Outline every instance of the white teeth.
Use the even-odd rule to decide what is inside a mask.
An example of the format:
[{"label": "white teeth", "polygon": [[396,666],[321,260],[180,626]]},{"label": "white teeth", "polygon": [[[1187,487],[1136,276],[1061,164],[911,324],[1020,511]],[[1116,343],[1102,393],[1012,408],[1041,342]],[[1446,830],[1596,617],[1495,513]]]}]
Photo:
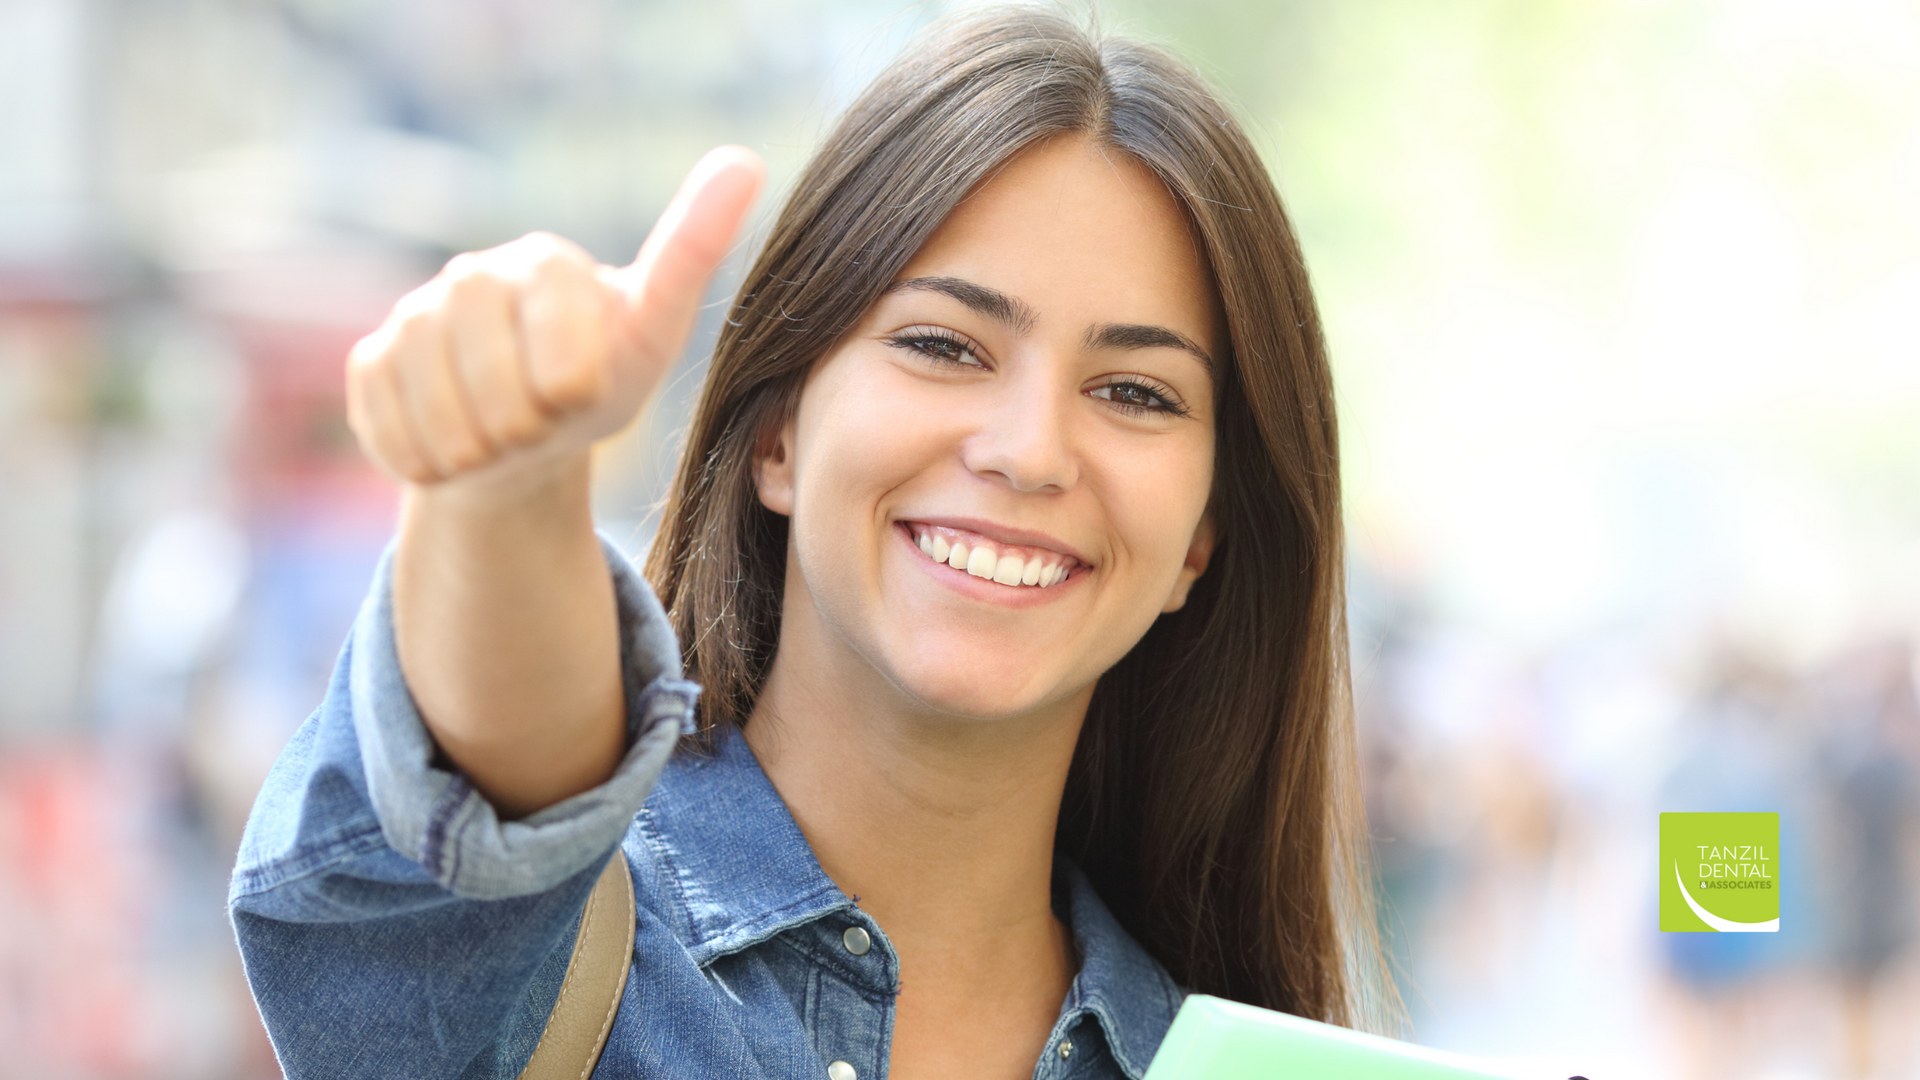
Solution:
[{"label": "white teeth", "polygon": [[1055,553],[1036,554],[1028,558],[1012,552],[1003,553],[997,543],[983,543],[971,547],[966,539],[948,537],[935,527],[915,526],[913,540],[920,551],[935,561],[966,572],[973,577],[988,579],[1005,586],[1050,587],[1065,581],[1072,571],[1065,563],[1048,564],[1048,558],[1061,558]]},{"label": "white teeth", "polygon": [[997,563],[994,552],[984,545],[975,549],[970,553],[965,566],[967,573],[976,577],[991,578],[994,574]]},{"label": "white teeth", "polygon": [[1021,583],[1025,571],[1024,562],[1018,555],[1007,554],[1000,557],[993,570],[993,580],[1004,585],[1016,585]]}]

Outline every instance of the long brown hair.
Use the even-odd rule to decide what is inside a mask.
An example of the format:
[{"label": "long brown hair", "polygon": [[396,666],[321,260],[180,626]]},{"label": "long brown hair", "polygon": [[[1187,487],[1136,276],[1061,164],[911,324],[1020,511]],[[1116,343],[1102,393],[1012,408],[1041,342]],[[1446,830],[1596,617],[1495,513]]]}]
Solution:
[{"label": "long brown hair", "polygon": [[1334,400],[1322,336],[1299,247],[1266,169],[1228,110],[1190,69],[1155,47],[1097,36],[1053,11],[1016,8],[970,13],[927,34],[856,100],[807,165],[744,283],[719,339],[647,572],[679,632],[689,676],[704,684],[703,724],[744,724],[764,683],[779,635],[788,522],[759,505],[752,473],[756,447],[791,411],[807,372],[858,320],[960,201],[1018,151],[1050,135],[1079,132],[1152,168],[1184,207],[1211,271],[1227,332],[1218,385],[1216,479],[1210,509],[1219,539],[1210,565],[1181,610],[1163,616],[1096,688],[1067,783],[1057,843],[1085,871],[1122,924],[1187,988],[1333,1022],[1363,1024],[1382,990],[1348,700],[1342,526]]}]

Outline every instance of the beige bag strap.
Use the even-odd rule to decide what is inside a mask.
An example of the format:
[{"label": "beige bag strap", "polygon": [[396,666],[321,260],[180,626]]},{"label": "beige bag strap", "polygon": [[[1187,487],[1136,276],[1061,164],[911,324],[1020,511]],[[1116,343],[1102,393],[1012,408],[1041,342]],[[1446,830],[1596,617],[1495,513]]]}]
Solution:
[{"label": "beige bag strap", "polygon": [[584,908],[562,987],[537,1045],[519,1080],[586,1080],[596,1066],[621,1001],[631,963],[636,927],[635,902],[629,868],[623,853],[616,849],[598,880]]}]

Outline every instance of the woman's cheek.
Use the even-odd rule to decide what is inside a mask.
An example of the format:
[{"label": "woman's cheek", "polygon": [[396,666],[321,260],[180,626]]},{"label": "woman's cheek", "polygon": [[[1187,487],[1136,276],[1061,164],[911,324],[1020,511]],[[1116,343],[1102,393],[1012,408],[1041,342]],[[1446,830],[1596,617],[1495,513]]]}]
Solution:
[{"label": "woman's cheek", "polygon": [[879,346],[856,346],[845,355],[836,357],[831,369],[822,373],[823,413],[817,426],[819,436],[834,445],[835,456],[851,458],[847,465],[861,471],[892,471],[919,458],[926,443],[935,437],[931,422],[944,414],[931,386],[902,372],[895,364],[873,353]]},{"label": "woman's cheek", "polygon": [[[808,386],[796,425],[797,458],[795,511],[791,526],[809,585],[838,594],[846,590],[865,591],[860,582],[878,569],[879,549],[892,537],[886,526],[887,495],[907,486],[939,458],[938,439],[923,418],[941,414],[927,390],[886,361],[863,353],[856,346],[829,359]],[[852,601],[850,592],[836,601],[822,594],[814,599],[836,609]]]},{"label": "woman's cheek", "polygon": [[1111,445],[1103,450],[1102,499],[1120,544],[1136,564],[1142,590],[1153,594],[1142,601],[1164,602],[1161,592],[1170,589],[1185,562],[1210,496],[1212,477],[1212,439],[1199,432],[1169,436],[1143,448],[1137,438],[1126,445]]}]

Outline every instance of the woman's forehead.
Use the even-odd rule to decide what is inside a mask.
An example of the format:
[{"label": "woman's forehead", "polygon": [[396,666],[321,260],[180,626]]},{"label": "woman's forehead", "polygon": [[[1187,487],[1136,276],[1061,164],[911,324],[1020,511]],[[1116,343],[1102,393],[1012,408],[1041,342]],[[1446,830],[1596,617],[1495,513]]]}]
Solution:
[{"label": "woman's forehead", "polygon": [[1018,300],[1033,313],[1035,329],[1076,333],[1094,323],[1137,323],[1169,326],[1214,351],[1214,303],[1209,275],[1183,209],[1159,178],[1129,154],[1098,145],[1084,136],[1064,134],[1018,154],[961,202],[896,279],[943,277],[975,282]]}]

